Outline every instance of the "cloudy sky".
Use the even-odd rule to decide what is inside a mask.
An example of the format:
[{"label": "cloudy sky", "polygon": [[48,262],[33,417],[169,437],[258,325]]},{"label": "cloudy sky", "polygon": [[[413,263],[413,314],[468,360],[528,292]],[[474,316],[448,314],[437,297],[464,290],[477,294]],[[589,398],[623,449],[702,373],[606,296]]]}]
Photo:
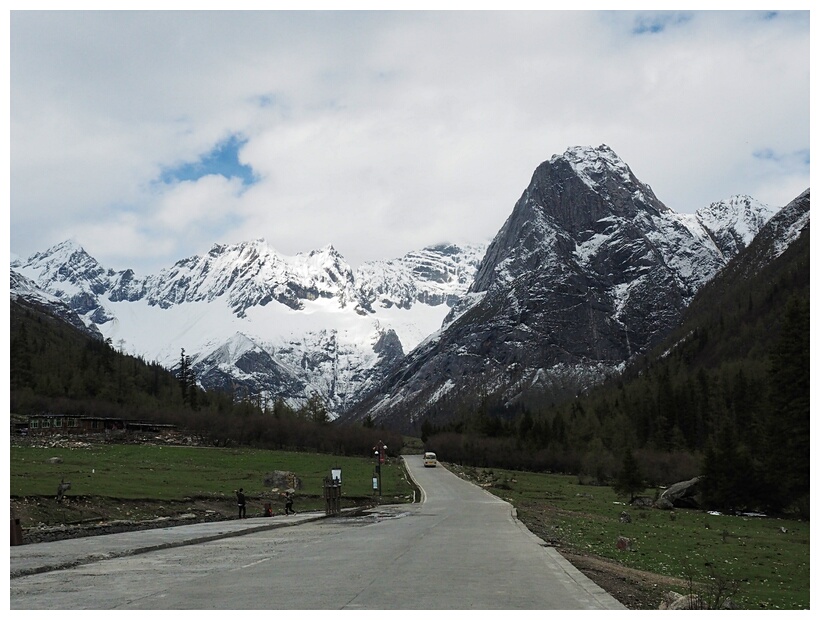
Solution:
[{"label": "cloudy sky", "polygon": [[24,12],[10,12],[10,251],[24,257],[72,237],[105,266],[150,274],[214,245],[263,238],[285,255],[333,244],[353,266],[375,258],[392,258],[436,242],[488,242],[507,218],[538,164],[571,146],[608,144],[670,209],[687,213],[738,193],[781,207],[810,185],[809,172],[809,12],[628,12],[624,11],[454,12]]}]

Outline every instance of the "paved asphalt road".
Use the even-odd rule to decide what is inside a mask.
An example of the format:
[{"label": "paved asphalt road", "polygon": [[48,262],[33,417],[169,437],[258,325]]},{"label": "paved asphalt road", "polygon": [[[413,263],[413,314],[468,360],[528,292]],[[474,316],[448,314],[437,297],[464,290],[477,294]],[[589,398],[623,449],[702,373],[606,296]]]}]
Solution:
[{"label": "paved asphalt road", "polygon": [[[553,549],[547,547],[512,516],[512,506],[440,467],[424,469],[418,456],[406,457],[409,470],[426,495],[424,503],[383,507],[363,516],[324,519],[315,514],[229,522],[103,537],[90,549],[83,549],[83,539],[11,547],[10,609],[307,609],[531,609],[625,609],[622,605],[575,569]],[[286,518],[299,527],[280,527]]]}]

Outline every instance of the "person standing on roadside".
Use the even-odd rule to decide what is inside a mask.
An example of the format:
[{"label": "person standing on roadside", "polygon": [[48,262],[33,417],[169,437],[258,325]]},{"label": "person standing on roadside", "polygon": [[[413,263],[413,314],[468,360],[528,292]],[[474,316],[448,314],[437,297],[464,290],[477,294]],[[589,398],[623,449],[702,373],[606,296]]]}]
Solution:
[{"label": "person standing on roadside", "polygon": [[245,496],[242,487],[237,491],[235,491],[237,502],[239,514],[240,519],[246,517],[246,505]]},{"label": "person standing on roadside", "polygon": [[293,495],[290,491],[285,494],[285,505],[286,515],[291,514],[295,514],[295,510],[293,508]]}]

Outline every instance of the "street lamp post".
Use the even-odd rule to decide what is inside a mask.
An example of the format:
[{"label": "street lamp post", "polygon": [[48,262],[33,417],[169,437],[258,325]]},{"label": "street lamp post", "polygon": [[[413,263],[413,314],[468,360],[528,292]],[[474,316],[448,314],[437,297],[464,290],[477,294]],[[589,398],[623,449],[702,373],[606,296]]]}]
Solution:
[{"label": "street lamp post", "polygon": [[377,476],[378,495],[381,497],[382,493],[381,466],[385,461],[385,454],[387,446],[380,441],[373,449],[376,462],[375,468]]}]

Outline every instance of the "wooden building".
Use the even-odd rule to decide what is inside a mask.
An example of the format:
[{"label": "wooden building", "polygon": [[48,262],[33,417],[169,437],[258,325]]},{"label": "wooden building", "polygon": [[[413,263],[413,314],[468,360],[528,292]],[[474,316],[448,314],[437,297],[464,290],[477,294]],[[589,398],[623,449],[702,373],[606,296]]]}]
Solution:
[{"label": "wooden building", "polygon": [[64,414],[44,414],[28,416],[27,434],[34,435],[63,434],[90,434],[123,431],[163,433],[175,430],[175,425],[110,417],[88,416]]}]

